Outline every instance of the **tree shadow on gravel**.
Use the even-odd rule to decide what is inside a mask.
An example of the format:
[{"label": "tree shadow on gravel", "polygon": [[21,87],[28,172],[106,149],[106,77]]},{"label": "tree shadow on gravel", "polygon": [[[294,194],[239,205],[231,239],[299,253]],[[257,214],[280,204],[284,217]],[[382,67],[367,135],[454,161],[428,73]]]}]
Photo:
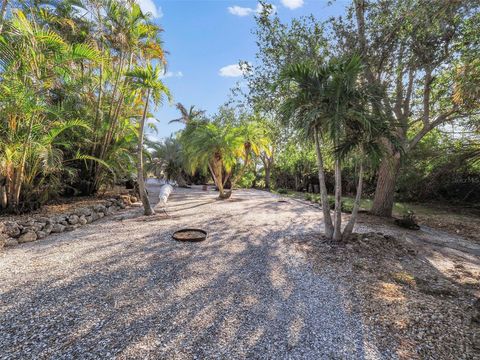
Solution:
[{"label": "tree shadow on gravel", "polygon": [[[304,231],[306,225],[297,220],[299,209],[291,209],[294,221],[279,227],[276,223],[272,226],[251,216],[248,223],[236,224],[235,218],[258,212],[274,213],[273,205],[267,202],[249,209],[248,198],[230,218],[219,210],[219,217],[205,225],[210,233],[207,241],[195,244],[176,242],[171,239],[171,232],[183,224],[183,220],[149,223],[149,231],[132,229],[129,225],[121,226],[114,222],[102,224],[106,237],[89,243],[93,229],[80,229],[74,241],[78,247],[70,259],[56,264],[54,270],[48,269],[48,261],[69,251],[68,245],[60,243],[56,253],[32,247],[27,249],[34,256],[42,255],[42,263],[28,274],[36,282],[31,281],[0,293],[0,323],[2,356],[20,358],[253,358],[362,358],[375,349],[369,344],[360,318],[352,312],[350,301],[343,294],[342,285],[313,272],[310,265],[283,243],[286,236]],[[205,218],[189,219],[189,223],[201,225]],[[223,204],[226,210],[234,204]]]},{"label": "tree shadow on gravel", "polygon": [[[25,270],[19,262],[21,275],[12,270],[0,275],[0,279],[6,286],[0,292],[0,338],[1,358],[225,358],[288,358],[319,359],[415,356],[429,354],[425,347],[412,354],[412,343],[402,343],[403,335],[412,328],[424,329],[430,316],[448,312],[444,319],[456,324],[465,320],[457,310],[450,310],[452,295],[444,294],[440,301],[435,300],[438,294],[427,294],[418,301],[413,295],[424,292],[429,283],[449,282],[458,287],[463,286],[453,275],[449,278],[428,262],[435,254],[423,253],[420,257],[390,249],[384,255],[372,256],[373,247],[361,247],[338,257],[320,243],[321,212],[296,202],[278,203],[270,194],[261,192],[235,192],[242,202],[214,202],[215,193],[194,190],[175,193],[171,200],[171,212],[176,218],[140,223],[141,211],[133,211],[134,216],[123,221],[107,220],[77,230],[72,238],[62,234],[44,242],[28,244],[15,251],[26,255]],[[205,228],[209,233],[207,240],[200,243],[181,243],[170,238],[173,231],[186,225]],[[388,326],[395,342],[380,343],[380,351],[365,322],[372,326]],[[381,322],[369,322],[369,317],[360,312],[357,295],[369,298],[378,311],[370,315]],[[385,308],[397,308],[396,319],[386,322],[379,317]],[[407,275],[417,272],[416,267],[422,267],[427,276],[412,279]],[[404,315],[420,309],[417,323],[411,316],[403,322]],[[426,332],[425,339],[435,336],[446,343],[449,337]],[[365,284],[360,293],[351,283]],[[439,307],[430,309],[427,301]],[[157,195],[153,190],[150,195],[154,201]],[[209,205],[216,211],[208,215]],[[313,244],[311,249],[297,249]]]}]

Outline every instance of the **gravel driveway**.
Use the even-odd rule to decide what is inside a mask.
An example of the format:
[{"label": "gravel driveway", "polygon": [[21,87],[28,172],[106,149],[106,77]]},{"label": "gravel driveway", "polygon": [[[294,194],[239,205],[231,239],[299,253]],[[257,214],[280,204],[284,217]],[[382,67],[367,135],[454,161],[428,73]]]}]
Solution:
[{"label": "gravel driveway", "polygon": [[[71,232],[54,235],[43,241],[25,244],[0,253],[0,359],[96,359],[100,358],[185,359],[370,359],[381,358],[359,317],[349,311],[352,299],[346,298],[340,282],[313,272],[305,259],[283,240],[290,236],[310,231],[320,231],[321,211],[294,201],[282,202],[274,195],[260,191],[236,191],[229,201],[217,201],[215,192],[195,189],[177,189],[168,202],[168,219],[158,211],[154,218],[144,218],[139,208],[132,209]],[[180,243],[171,239],[172,231],[186,226],[202,227],[210,233],[207,240],[200,243]],[[157,198],[158,186],[149,184],[151,199]]]}]

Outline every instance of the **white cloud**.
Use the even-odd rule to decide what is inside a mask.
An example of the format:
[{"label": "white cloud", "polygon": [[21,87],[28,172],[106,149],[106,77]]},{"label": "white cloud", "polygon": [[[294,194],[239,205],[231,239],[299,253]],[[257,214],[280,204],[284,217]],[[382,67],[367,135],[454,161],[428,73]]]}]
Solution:
[{"label": "white cloud", "polygon": [[240,17],[247,16],[253,13],[254,11],[254,9],[246,7],[242,7],[238,6],[234,5],[236,6],[228,7],[228,11],[232,14]]},{"label": "white cloud", "polygon": [[246,66],[241,66],[238,64],[231,64],[233,65],[229,65],[222,67],[219,71],[219,75],[223,77],[239,77],[241,76],[247,71]]},{"label": "white cloud", "polygon": [[290,9],[294,9],[302,7],[304,4],[304,0],[281,0],[282,4],[286,7]]},{"label": "white cloud", "polygon": [[140,7],[144,13],[151,13],[151,15],[155,18],[159,18],[163,17],[163,13],[161,7],[156,5],[154,1],[155,0],[137,0],[137,2]]},{"label": "white cloud", "polygon": [[[262,12],[263,8],[263,7],[259,2],[256,7],[255,9],[247,7],[241,7],[236,5],[228,8],[229,13],[233,14],[234,15],[242,17],[251,15],[256,13],[258,14]],[[272,8],[273,12],[276,12],[276,6],[272,4]]]},{"label": "white cloud", "polygon": [[179,78],[183,77],[183,73],[180,71],[174,72],[168,71],[163,75],[162,74],[161,78],[170,78],[174,77]]}]

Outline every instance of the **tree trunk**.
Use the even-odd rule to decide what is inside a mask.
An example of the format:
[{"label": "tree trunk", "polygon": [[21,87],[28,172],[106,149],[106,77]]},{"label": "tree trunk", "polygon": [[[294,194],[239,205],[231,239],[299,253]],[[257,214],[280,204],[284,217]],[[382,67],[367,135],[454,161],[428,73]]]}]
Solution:
[{"label": "tree trunk", "polygon": [[265,172],[265,189],[268,191],[272,190],[271,189],[271,171],[273,166],[274,160],[273,155],[270,157],[266,155],[260,157],[263,163]]},{"label": "tree trunk", "polygon": [[0,184],[0,208],[2,209],[6,209],[8,204],[7,195],[7,189],[5,185],[6,184]]},{"label": "tree trunk", "polygon": [[355,199],[353,207],[351,216],[344,230],[342,237],[343,240],[348,240],[352,233],[357,217],[361,199],[363,184],[363,163],[361,160],[359,166],[359,171],[358,176],[359,176]]},{"label": "tree trunk", "polygon": [[322,208],[325,226],[325,234],[327,238],[331,239],[333,235],[333,227],[328,199],[328,195],[325,180],[325,172],[324,168],[323,159],[320,147],[320,141],[317,128],[315,128],[314,131],[315,149],[316,147],[317,163],[319,180],[319,184],[321,197]]},{"label": "tree trunk", "polygon": [[144,208],[144,214],[148,216],[155,214],[155,213],[151,206],[145,187],[144,177],[143,158],[144,129],[146,118],[148,106],[150,95],[150,89],[148,89],[146,97],[144,110],[141,122],[139,127],[138,142],[138,149],[137,180],[140,194]]},{"label": "tree trunk", "polygon": [[218,181],[216,176],[213,170],[212,164],[208,163],[208,167],[210,171],[210,175],[211,174],[214,181],[214,183],[218,188]]},{"label": "tree trunk", "polygon": [[342,190],[341,175],[341,171],[340,160],[336,158],[335,163],[335,199],[334,222],[334,230],[333,239],[336,241],[340,241],[342,236],[341,231],[341,220],[342,222],[341,213],[341,200]]},{"label": "tree trunk", "polygon": [[223,177],[222,179],[223,166],[221,161],[217,161],[213,164],[208,164],[211,173],[215,183],[219,191],[219,199],[228,199],[231,195],[232,191],[231,190],[226,192],[225,193]]},{"label": "tree trunk", "polygon": [[257,163],[255,162],[253,166],[252,173],[253,171],[254,178],[252,182],[252,183],[251,187],[255,189],[257,185],[257,175],[258,177],[257,170]]},{"label": "tree trunk", "polygon": [[265,167],[265,189],[269,191],[271,190],[271,164],[267,161],[269,163],[268,166]]},{"label": "tree trunk", "polygon": [[0,33],[2,33],[3,29],[4,21],[5,23],[5,18],[7,7],[8,0],[3,0],[2,3],[2,5],[0,11]]},{"label": "tree trunk", "polygon": [[23,151],[20,163],[17,169],[13,178],[13,185],[14,183],[13,192],[13,201],[8,205],[13,209],[18,209],[19,205],[22,186],[24,179],[24,175],[25,167],[27,156],[27,152],[30,145],[30,140],[32,132],[33,126],[33,115],[30,120],[28,129],[27,138],[25,143],[23,147]]},{"label": "tree trunk", "polygon": [[378,173],[378,179],[374,199],[371,211],[373,215],[385,217],[391,217],[392,215],[396,182],[400,167],[400,154],[394,154],[393,156],[389,155],[382,160]]}]

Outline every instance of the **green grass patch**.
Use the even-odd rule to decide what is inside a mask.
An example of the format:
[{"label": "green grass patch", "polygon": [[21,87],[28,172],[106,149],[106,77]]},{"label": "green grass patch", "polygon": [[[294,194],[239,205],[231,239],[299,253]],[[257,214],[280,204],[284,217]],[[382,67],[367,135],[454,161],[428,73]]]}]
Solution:
[{"label": "green grass patch", "polygon": [[[398,202],[394,204],[393,213],[396,216],[401,216],[405,214],[409,211],[412,211],[422,213],[427,210],[421,208],[420,206],[413,206],[410,204]],[[351,212],[353,208],[354,201],[354,197],[346,196],[342,196],[342,212]],[[321,202],[320,194],[305,193],[295,192],[292,191],[291,193],[303,196],[305,200],[320,204]],[[373,203],[371,199],[366,198],[362,198],[360,204],[360,211],[370,211]],[[335,200],[333,194],[328,196],[330,207],[332,209],[334,208]]]}]

